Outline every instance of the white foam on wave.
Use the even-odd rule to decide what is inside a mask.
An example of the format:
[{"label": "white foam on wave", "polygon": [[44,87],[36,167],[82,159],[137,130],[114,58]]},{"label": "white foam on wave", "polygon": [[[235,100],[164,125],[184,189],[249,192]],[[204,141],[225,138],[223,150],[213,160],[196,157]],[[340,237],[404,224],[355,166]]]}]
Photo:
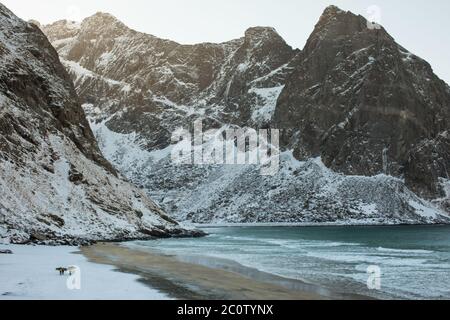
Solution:
[{"label": "white foam on wave", "polygon": [[327,251],[325,252],[309,252],[306,254],[310,257],[317,258],[324,260],[346,263],[356,263],[360,264],[364,263],[370,265],[390,266],[405,267],[413,267],[422,266],[428,263],[430,261],[424,258],[406,257],[384,256],[377,255],[369,252],[348,252],[340,253]]},{"label": "white foam on wave", "polygon": [[274,246],[279,246],[291,249],[314,248],[339,247],[343,247],[350,246],[348,247],[362,246],[358,243],[340,242],[327,241],[307,240],[295,240],[267,238],[246,237],[236,236],[224,236],[223,238],[227,240],[235,241],[239,241],[250,242],[253,244],[257,243],[268,244]]},{"label": "white foam on wave", "polygon": [[377,247],[377,251],[381,252],[394,253],[415,254],[430,254],[434,253],[434,251],[424,250],[403,249],[396,249],[379,247],[378,249]]}]

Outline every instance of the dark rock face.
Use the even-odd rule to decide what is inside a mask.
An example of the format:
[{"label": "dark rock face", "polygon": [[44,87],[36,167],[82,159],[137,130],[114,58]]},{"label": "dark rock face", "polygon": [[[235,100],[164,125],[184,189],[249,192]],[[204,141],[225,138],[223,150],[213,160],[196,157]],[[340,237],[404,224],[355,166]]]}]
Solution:
[{"label": "dark rock face", "polygon": [[[40,29],[33,24],[13,24],[14,16],[3,7],[1,12],[2,18],[1,32],[3,38],[8,39],[10,43],[0,43],[3,48],[1,52],[6,63],[2,67],[2,72],[0,76],[0,85],[5,97],[27,106],[30,111],[38,117],[46,117],[53,121],[52,126],[61,131],[90,159],[103,166],[113,173],[116,173],[108,161],[104,159],[96,144],[92,143],[95,139],[90,128],[69,76],[59,61],[57,53]],[[38,144],[27,131],[20,119],[9,117],[0,128],[1,132],[10,136],[13,131],[17,132],[20,137],[33,144]],[[21,50],[22,60],[14,56],[14,50]],[[44,136],[46,128],[39,126],[40,134]],[[40,61],[38,67],[29,61]],[[18,39],[18,34],[22,34],[25,39]]]},{"label": "dark rock face", "polygon": [[[119,176],[114,168],[101,154],[69,75],[61,64],[57,53],[40,29],[33,23],[26,23],[18,18],[0,3],[0,242],[29,243],[79,244],[97,240],[148,238],[152,235],[169,235],[190,234],[188,230],[183,229],[138,189]],[[150,232],[142,233],[143,228]]]},{"label": "dark rock face", "polygon": [[[447,178],[449,174],[450,144],[450,135],[449,131],[445,131],[433,139],[425,139],[416,144],[413,149],[409,151],[408,158],[405,167],[405,179],[410,188],[425,197],[433,198],[437,195],[445,195],[445,190],[442,190],[437,183],[441,179]],[[449,201],[447,198],[446,205],[447,211],[449,208]]]},{"label": "dark rock face", "polygon": [[449,155],[444,142],[450,128],[450,91],[448,86],[434,75],[429,64],[398,45],[384,29],[369,29],[366,19],[330,6],[324,13],[307,43],[279,99],[274,120],[278,127],[287,129],[284,138],[286,145],[295,148],[295,155],[300,159],[321,155],[325,164],[333,169],[346,174],[368,176],[382,173],[406,177],[407,185],[419,194],[428,198],[444,196],[438,186],[438,177],[449,178],[444,168],[450,163]]},{"label": "dark rock face", "polygon": [[[449,163],[448,146],[450,91],[447,85],[435,76],[429,64],[398,45],[384,29],[371,29],[364,18],[331,6],[325,10],[303,50],[294,50],[270,27],[249,28],[242,38],[219,44],[182,45],[131,30],[109,14],[99,13],[77,25],[64,20],[42,28],[55,47],[73,80],[98,141],[108,160],[112,161],[120,172],[145,189],[175,217],[198,222],[308,222],[371,221],[375,223],[422,223],[433,222],[422,211],[431,206],[415,196],[432,199],[448,213],[449,178],[447,168]],[[179,127],[190,128],[198,118],[203,119],[204,130],[211,128],[245,127],[282,129],[282,169],[279,175],[269,178],[258,176],[258,168],[176,167],[170,161],[171,133]]]}]

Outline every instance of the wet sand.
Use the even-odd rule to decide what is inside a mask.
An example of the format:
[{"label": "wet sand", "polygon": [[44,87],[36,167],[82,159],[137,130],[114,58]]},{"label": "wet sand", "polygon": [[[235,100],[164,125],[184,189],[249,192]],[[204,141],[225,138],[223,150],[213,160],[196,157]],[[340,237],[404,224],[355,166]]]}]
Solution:
[{"label": "wet sand", "polygon": [[191,258],[166,255],[153,251],[130,248],[112,243],[103,243],[88,247],[84,247],[80,250],[91,262],[116,266],[121,271],[136,274],[142,277],[141,281],[156,289],[160,290],[175,299],[187,299],[191,300],[206,299],[260,300],[316,300],[339,299],[365,299],[365,297],[340,294],[321,287],[305,283],[299,280],[287,279],[235,264],[206,257],[199,262]]}]

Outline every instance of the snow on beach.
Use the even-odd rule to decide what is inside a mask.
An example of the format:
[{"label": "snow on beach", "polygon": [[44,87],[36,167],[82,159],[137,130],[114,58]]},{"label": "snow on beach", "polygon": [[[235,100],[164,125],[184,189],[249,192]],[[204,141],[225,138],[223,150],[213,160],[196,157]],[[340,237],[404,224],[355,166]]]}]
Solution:
[{"label": "snow on beach", "polygon": [[[78,253],[78,247],[54,247],[40,246],[0,245],[0,250],[11,250],[14,254],[0,254],[0,300],[23,300],[34,299],[79,300],[90,299],[99,300],[132,299],[149,300],[154,299],[158,300],[169,299],[166,295],[139,282],[138,276],[114,271],[115,267],[91,263],[82,255]],[[76,266],[80,268],[81,290],[70,290],[67,286],[68,275],[60,276],[56,268],[70,266]]]}]

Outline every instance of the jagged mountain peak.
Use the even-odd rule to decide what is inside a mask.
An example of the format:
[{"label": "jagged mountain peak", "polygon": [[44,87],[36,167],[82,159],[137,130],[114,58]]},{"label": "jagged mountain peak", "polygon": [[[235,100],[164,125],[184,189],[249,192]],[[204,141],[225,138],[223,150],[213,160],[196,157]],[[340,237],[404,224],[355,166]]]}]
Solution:
[{"label": "jagged mountain peak", "polygon": [[324,11],[317,23],[313,32],[310,37],[310,42],[320,40],[338,40],[343,37],[351,37],[356,34],[363,33],[368,35],[385,36],[390,37],[382,26],[377,25],[371,28],[367,19],[361,15],[357,15],[349,11],[342,10],[336,6],[329,6]]},{"label": "jagged mountain peak", "polygon": [[117,18],[111,14],[110,13],[102,12],[98,12],[93,15],[83,19],[82,24],[87,24],[95,26],[101,25],[105,25],[109,26],[114,25],[118,25],[124,27],[125,27],[125,24]]},{"label": "jagged mountain peak", "polygon": [[336,15],[345,13],[346,12],[338,7],[339,6],[333,5],[329,5],[329,6],[325,8],[321,16],[322,18],[327,17],[331,17],[336,16]]},{"label": "jagged mountain peak", "polygon": [[51,42],[71,38],[81,34],[85,35],[87,39],[93,39],[101,36],[105,38],[116,37],[120,36],[132,31],[122,22],[111,14],[102,12],[98,12],[93,15],[85,18],[81,22],[64,19],[45,25],[39,23],[35,23],[47,36]]},{"label": "jagged mountain peak", "polygon": [[81,27],[82,31],[86,31],[93,35],[102,35],[110,37],[115,37],[128,32],[131,31],[124,23],[114,16],[108,13],[98,12],[91,16],[84,19],[81,23]]},{"label": "jagged mountain peak", "polygon": [[257,47],[269,44],[287,46],[285,41],[277,32],[274,27],[269,27],[257,26],[249,28],[245,31],[245,43],[253,47]]},{"label": "jagged mountain peak", "polygon": [[245,37],[250,38],[279,37],[279,35],[276,30],[276,29],[272,27],[262,26],[254,26],[256,27],[251,27],[246,30],[245,33]]},{"label": "jagged mountain peak", "polygon": [[81,23],[64,19],[63,20],[59,20],[44,26],[38,22],[34,24],[39,27],[47,36],[51,42],[64,38],[69,38],[73,37],[77,35],[81,27]]},{"label": "jagged mountain peak", "polygon": [[115,16],[111,14],[106,12],[99,11],[97,12],[91,16],[86,19],[94,19],[103,21],[107,20],[108,21],[120,21]]},{"label": "jagged mountain peak", "polygon": [[331,30],[337,24],[341,24],[346,23],[347,25],[350,20],[357,21],[363,23],[363,17],[356,15],[349,11],[345,11],[336,6],[332,5],[326,8],[321,15],[315,27],[313,34],[323,31]]},{"label": "jagged mountain peak", "polygon": [[[65,19],[61,19],[63,20],[58,20],[48,25],[49,26],[62,28],[79,29],[82,23],[74,21]],[[33,23],[40,27],[43,26],[41,23],[35,20],[30,20],[29,22]]]}]

